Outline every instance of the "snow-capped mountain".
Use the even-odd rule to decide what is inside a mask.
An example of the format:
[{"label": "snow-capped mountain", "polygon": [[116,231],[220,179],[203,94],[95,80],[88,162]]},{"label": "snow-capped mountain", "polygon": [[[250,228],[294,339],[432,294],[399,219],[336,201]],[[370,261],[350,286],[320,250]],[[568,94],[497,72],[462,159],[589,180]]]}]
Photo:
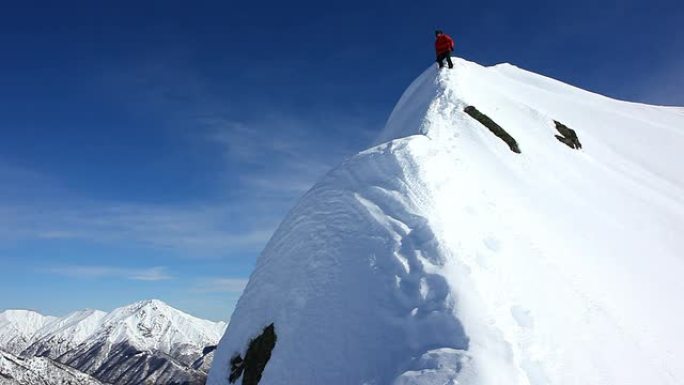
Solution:
[{"label": "snow-capped mountain", "polygon": [[215,346],[225,328],[225,324],[198,319],[177,310],[158,300],[150,300],[141,302],[114,310],[103,318],[99,326],[86,342],[59,357],[59,361],[91,374],[104,381],[120,384],[136,384],[143,380],[161,384],[172,380],[182,383],[200,383],[206,374],[193,368],[193,364],[204,355],[203,350],[210,346]]},{"label": "snow-capped mountain", "polygon": [[54,361],[46,357],[19,357],[0,350],[0,385],[102,385],[104,384],[93,377],[67,366]]},{"label": "snow-capped mountain", "polygon": [[288,214],[264,250],[219,345],[208,380],[208,385],[247,384],[405,385],[432,384],[490,385],[509,384],[684,384],[684,301],[684,236],[684,110],[617,101],[506,64],[488,67],[458,59],[453,70],[430,68],[412,83],[396,106],[375,146],[345,161],[316,184]]},{"label": "snow-capped mountain", "polygon": [[[189,384],[203,384],[206,376],[207,365],[213,356],[213,350],[225,328],[225,323],[207,321],[191,316],[171,307],[159,300],[147,300],[116,309],[109,313],[93,310],[78,311],[61,318],[49,318],[47,322],[40,323],[37,313],[10,311],[0,313],[3,317],[14,320],[10,325],[24,325],[20,314],[26,314],[27,319],[41,327],[23,327],[23,347],[20,352],[22,357],[44,356],[93,376],[104,382],[115,384],[166,384],[170,383]],[[0,329],[2,340],[11,342],[10,346],[19,346],[11,336],[16,328],[4,328]]]},{"label": "snow-capped mountain", "polygon": [[171,307],[159,300],[147,300],[117,309],[102,317],[94,331],[88,338],[88,345],[102,342],[112,345],[120,343],[126,343],[140,350],[157,351],[174,357],[190,364],[202,355],[202,350],[207,346],[215,345],[225,328],[225,324],[221,322],[217,323],[196,318]]},{"label": "snow-capped mountain", "polygon": [[68,351],[77,347],[91,337],[100,325],[107,313],[97,310],[92,310],[91,309],[74,312],[64,317],[54,320],[35,332],[32,338],[32,343],[21,353],[26,356],[46,356],[55,359]]},{"label": "snow-capped mountain", "polygon": [[10,353],[19,354],[29,345],[37,331],[56,320],[56,317],[44,316],[34,311],[26,310],[7,310],[0,313],[0,348]]}]

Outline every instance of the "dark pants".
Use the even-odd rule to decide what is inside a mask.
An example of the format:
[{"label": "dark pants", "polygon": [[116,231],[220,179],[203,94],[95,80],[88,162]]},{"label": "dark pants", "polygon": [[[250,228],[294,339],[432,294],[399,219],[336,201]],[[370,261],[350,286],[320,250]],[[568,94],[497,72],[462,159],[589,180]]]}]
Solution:
[{"label": "dark pants", "polygon": [[438,63],[439,67],[439,68],[443,68],[444,64],[444,59],[446,59],[449,68],[453,68],[453,64],[451,58],[451,53],[449,50],[448,52],[442,53],[437,56],[436,62]]}]

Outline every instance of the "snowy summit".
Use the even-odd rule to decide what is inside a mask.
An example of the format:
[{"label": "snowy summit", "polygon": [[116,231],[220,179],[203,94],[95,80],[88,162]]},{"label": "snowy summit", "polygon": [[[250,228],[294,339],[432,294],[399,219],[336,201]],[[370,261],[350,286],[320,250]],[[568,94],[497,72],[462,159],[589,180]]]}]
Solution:
[{"label": "snowy summit", "polygon": [[456,58],[453,70],[429,68],[411,84],[399,101],[375,146],[345,161],[314,186],[289,213],[264,250],[219,345],[208,381],[209,385],[246,384],[406,385],[459,384],[469,385],[554,384],[684,384],[684,300],[684,238],[684,109],[618,102],[506,64],[487,67]]}]

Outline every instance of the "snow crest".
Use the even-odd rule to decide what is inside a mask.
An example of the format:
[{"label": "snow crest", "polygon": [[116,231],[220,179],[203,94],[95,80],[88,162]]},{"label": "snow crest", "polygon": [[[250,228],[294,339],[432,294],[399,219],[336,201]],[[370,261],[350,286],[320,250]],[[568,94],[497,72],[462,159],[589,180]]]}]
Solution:
[{"label": "snow crest", "polygon": [[[679,384],[684,382],[683,316],[684,226],[684,116],[676,109],[615,101],[506,64],[486,68],[457,58],[454,70],[427,69],[404,93],[375,146],[347,160],[314,186],[288,214],[262,253],[216,353],[208,385],[227,385],[232,357],[245,354],[249,343],[273,322],[278,340],[263,373],[260,385],[295,384],[363,385],[454,384],[480,385],[517,384]],[[519,155],[463,110],[472,105],[508,132],[520,146]],[[555,120],[574,130],[584,146],[582,150],[571,149],[556,137]]]}]

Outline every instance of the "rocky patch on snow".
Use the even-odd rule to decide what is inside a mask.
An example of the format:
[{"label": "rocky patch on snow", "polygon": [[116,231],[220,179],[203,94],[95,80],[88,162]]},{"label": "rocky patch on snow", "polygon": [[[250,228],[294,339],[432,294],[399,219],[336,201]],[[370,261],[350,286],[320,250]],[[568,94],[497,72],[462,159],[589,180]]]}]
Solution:
[{"label": "rocky patch on snow", "polygon": [[250,341],[244,360],[239,353],[230,359],[230,370],[229,383],[235,383],[244,373],[242,385],[257,385],[261,379],[264,370],[271,356],[271,352],[275,346],[277,338],[275,331],[274,324],[269,324],[260,335]]},{"label": "rocky patch on snow", "polygon": [[517,141],[500,126],[490,118],[486,115],[480,112],[476,107],[472,106],[467,106],[464,110],[467,114],[479,122],[486,127],[495,135],[502,140],[509,146],[510,150],[516,153],[521,153]]},{"label": "rocky patch on snow", "polygon": [[556,138],[561,142],[573,149],[581,149],[582,146],[575,131],[574,130],[555,120],[554,119],[554,123],[557,130],[561,135],[555,135]]}]

